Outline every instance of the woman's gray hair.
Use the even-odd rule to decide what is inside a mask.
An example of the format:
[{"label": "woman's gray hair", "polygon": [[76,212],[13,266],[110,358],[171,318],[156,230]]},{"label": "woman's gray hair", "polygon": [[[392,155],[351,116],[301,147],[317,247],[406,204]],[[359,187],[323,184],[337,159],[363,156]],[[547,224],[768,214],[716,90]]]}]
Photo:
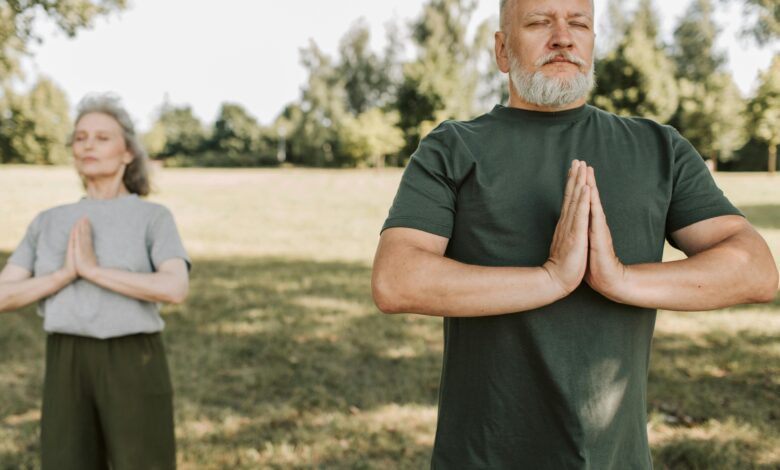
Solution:
[{"label": "woman's gray hair", "polygon": [[[133,160],[126,166],[123,177],[123,182],[129,192],[141,196],[147,196],[151,190],[148,163],[148,155],[135,131],[131,117],[123,106],[119,97],[112,93],[95,93],[86,95],[78,104],[74,127],[84,115],[92,113],[101,113],[112,117],[122,128],[124,140],[127,148],[133,156]],[[72,145],[73,135],[68,143]]]}]

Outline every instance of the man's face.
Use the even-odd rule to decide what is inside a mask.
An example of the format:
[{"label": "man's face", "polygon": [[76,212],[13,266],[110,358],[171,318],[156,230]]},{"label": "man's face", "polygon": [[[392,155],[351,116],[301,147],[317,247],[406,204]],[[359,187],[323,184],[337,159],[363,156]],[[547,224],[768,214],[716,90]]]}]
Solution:
[{"label": "man's face", "polygon": [[[505,24],[507,30],[496,34],[496,50],[499,68],[510,75],[513,85],[521,96],[528,98],[525,88],[536,87],[537,94],[548,95],[559,89],[569,90],[569,94],[547,103],[533,103],[558,107],[569,103],[560,103],[579,93],[584,98],[592,85],[593,48],[595,39],[591,0],[510,0]],[[546,87],[548,91],[538,91]]]}]

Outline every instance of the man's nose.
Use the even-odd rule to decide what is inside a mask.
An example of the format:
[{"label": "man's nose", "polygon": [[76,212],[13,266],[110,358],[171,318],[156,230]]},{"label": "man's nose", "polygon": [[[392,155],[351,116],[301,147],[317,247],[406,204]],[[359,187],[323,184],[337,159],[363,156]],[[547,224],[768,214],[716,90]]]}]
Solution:
[{"label": "man's nose", "polygon": [[570,29],[568,23],[564,21],[554,23],[550,45],[554,49],[567,49],[573,47],[573,41]]}]

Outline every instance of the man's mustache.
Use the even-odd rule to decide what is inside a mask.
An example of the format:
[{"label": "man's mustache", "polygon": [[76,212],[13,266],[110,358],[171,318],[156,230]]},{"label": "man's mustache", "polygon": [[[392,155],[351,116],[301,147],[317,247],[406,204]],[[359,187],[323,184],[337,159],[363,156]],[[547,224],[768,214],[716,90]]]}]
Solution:
[{"label": "man's mustache", "polygon": [[536,61],[535,66],[540,67],[547,64],[560,57],[564,58],[567,61],[579,66],[583,66],[587,65],[585,61],[581,58],[567,51],[558,51],[554,52],[551,52],[541,57]]}]

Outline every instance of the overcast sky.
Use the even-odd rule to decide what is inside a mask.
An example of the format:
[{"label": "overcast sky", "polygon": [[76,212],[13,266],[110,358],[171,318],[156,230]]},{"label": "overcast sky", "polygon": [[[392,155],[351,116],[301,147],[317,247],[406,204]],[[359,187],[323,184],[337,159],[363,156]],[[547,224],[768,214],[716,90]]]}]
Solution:
[{"label": "overcast sky", "polygon": [[[40,26],[44,43],[34,48],[33,60],[27,64],[27,82],[31,83],[40,75],[48,76],[65,90],[72,105],[90,91],[113,91],[119,94],[142,130],[148,128],[165,96],[174,104],[189,104],[204,123],[212,123],[221,103],[227,101],[242,103],[263,124],[269,124],[286,104],[297,99],[306,76],[299,60],[299,51],[311,38],[326,52],[335,57],[339,40],[355,20],[363,16],[369,23],[375,48],[379,51],[384,42],[385,25],[394,19],[406,24],[420,13],[424,0],[371,1],[367,0],[293,0],[287,1],[250,0],[131,0],[130,9],[99,21],[94,29],[80,32],[76,38],[68,38],[44,21]],[[739,86],[746,95],[754,90],[758,69],[767,69],[773,50],[759,50],[749,43],[735,39],[737,23],[732,21],[721,36],[721,46],[728,51],[730,68]],[[664,34],[668,37],[690,0],[655,0],[662,18]],[[472,24],[497,14],[498,0],[480,0]],[[724,26],[728,17],[739,18],[739,9],[719,16]],[[604,23],[603,11],[597,11],[597,23]]]}]

